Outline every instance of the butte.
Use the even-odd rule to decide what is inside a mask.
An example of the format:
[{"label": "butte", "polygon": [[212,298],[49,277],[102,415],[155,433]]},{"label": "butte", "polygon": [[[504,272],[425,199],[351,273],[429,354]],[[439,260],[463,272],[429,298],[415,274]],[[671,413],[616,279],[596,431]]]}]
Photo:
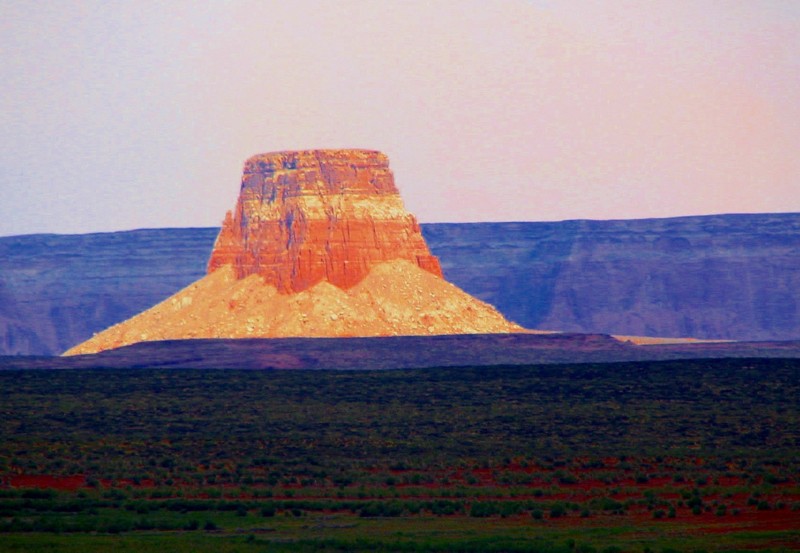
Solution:
[{"label": "butte", "polygon": [[68,350],[65,355],[89,354],[144,341],[213,338],[336,337],[522,332],[523,328],[506,320],[497,310],[444,280],[438,260],[428,249],[416,220],[404,207],[385,154],[367,149],[289,151],[256,155],[245,162],[236,210],[227,214],[210,257],[207,275],[160,303]]}]

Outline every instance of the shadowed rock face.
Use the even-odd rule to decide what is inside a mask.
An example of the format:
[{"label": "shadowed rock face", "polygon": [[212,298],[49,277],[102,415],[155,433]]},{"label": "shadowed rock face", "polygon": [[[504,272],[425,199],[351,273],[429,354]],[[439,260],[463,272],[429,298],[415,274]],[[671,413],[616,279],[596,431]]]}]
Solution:
[{"label": "shadowed rock face", "polygon": [[77,235],[31,235],[0,238],[0,349],[5,354],[26,355],[57,354],[111,325],[123,320],[163,299],[201,276],[218,229],[150,229],[120,232]]},{"label": "shadowed rock face", "polygon": [[424,232],[433,252],[440,256],[446,278],[475,296],[496,306],[505,316],[528,328],[652,336],[679,336],[714,339],[763,340],[786,340],[800,338],[800,214],[754,214],[611,221],[570,221],[551,223],[490,223],[475,225],[425,225]]},{"label": "shadowed rock face", "polygon": [[376,264],[397,259],[405,259],[438,276],[442,276],[438,260],[428,250],[416,219],[405,210],[389,167],[388,158],[380,152],[365,150],[313,150],[261,154],[248,159],[244,167],[240,194],[235,211],[227,215],[211,255],[208,267],[209,273],[225,265],[232,265],[239,279],[256,274],[283,293],[301,292],[323,280],[343,289],[348,289],[360,282]]},{"label": "shadowed rock face", "polygon": [[[434,224],[421,226],[432,253],[440,257],[446,278],[473,295],[496,306],[508,318],[528,328],[624,334],[751,340],[786,340],[800,338],[800,214],[763,214],[755,215],[726,215],[648,220],[533,223]],[[208,256],[219,228],[143,230],[89,235],[33,235],[0,238],[0,352],[7,354],[56,354],[155,304],[204,275]]]}]

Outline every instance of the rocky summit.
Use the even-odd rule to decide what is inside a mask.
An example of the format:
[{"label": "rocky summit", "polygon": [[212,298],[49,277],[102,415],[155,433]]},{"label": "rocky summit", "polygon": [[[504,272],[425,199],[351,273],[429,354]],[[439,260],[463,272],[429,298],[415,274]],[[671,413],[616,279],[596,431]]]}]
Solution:
[{"label": "rocky summit", "polygon": [[497,310],[444,280],[438,259],[430,253],[415,217],[405,210],[384,153],[366,150],[311,150],[256,155],[245,162],[240,195],[234,213],[228,212],[211,254],[207,275],[152,308],[106,330],[67,351],[65,355],[88,354],[145,341],[204,338],[309,337],[335,337],[524,332],[523,328],[506,320]]},{"label": "rocky summit", "polygon": [[394,182],[387,156],[377,151],[348,149],[280,152],[253,156],[245,162],[239,199],[235,211],[227,214],[209,262],[209,273],[225,265],[231,265],[239,279],[256,274],[283,293],[301,292],[323,281],[347,290],[360,282],[376,264],[402,258],[440,277],[442,273],[438,259],[430,253],[414,216],[407,212]]}]

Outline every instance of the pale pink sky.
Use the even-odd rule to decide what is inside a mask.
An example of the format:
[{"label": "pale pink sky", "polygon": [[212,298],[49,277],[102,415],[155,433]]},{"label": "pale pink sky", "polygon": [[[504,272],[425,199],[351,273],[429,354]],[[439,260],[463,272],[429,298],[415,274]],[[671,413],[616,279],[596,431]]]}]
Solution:
[{"label": "pale pink sky", "polygon": [[387,152],[406,205],[423,222],[634,218],[734,212],[800,212],[800,3],[793,0],[479,1],[105,2],[38,2],[0,1],[0,235],[46,232],[69,233],[133,228],[218,225],[237,197],[242,162],[250,155],[274,150],[349,147],[375,148]]}]

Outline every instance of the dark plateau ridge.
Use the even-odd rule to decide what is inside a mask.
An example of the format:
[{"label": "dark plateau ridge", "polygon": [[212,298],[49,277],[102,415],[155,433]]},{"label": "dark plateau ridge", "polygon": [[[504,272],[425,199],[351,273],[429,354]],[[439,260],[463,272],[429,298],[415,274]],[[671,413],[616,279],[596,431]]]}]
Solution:
[{"label": "dark plateau ridge", "polygon": [[[422,224],[423,234],[433,254],[439,257],[445,278],[473,295],[496,306],[508,318],[528,328],[559,330],[572,333],[639,335],[759,341],[800,339],[800,214],[753,214],[614,221],[572,221],[545,223]],[[147,308],[203,276],[218,228],[156,229],[85,235],[31,235],[0,238],[0,355],[54,355]],[[136,347],[159,349],[165,346],[144,344]],[[731,346],[705,345],[706,350]]]},{"label": "dark plateau ridge", "polygon": [[638,346],[616,340],[607,335],[589,334],[491,334],[485,335],[400,336],[394,337],[340,338],[207,339],[143,342],[95,354],[65,357],[0,356],[0,369],[78,369],[101,368],[117,369],[160,368],[193,369],[250,369],[359,370],[416,369],[438,367],[476,367],[650,361],[688,359],[759,358],[800,358],[800,341],[699,343]]}]

